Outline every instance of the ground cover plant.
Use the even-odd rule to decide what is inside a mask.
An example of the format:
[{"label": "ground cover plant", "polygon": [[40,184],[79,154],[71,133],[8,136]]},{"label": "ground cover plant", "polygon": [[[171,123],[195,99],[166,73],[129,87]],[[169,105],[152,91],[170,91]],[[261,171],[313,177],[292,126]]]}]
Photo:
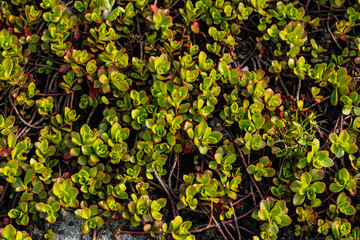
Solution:
[{"label": "ground cover plant", "polygon": [[[354,0],[284,1],[250,0],[72,0],[7,0],[0,3],[0,239],[39,239],[29,229],[38,228],[43,232],[42,239],[55,239],[54,231],[44,223],[55,223],[60,217],[60,208],[71,211],[84,222],[81,229],[84,234],[99,236],[104,228],[110,228],[117,240],[122,233],[145,234],[154,239],[190,240],[195,239],[298,239],[353,240],[360,239],[360,198],[359,185],[360,169],[359,138],[360,126],[359,87],[360,69],[360,2]],[[112,228],[114,222],[122,223],[120,229]]]}]

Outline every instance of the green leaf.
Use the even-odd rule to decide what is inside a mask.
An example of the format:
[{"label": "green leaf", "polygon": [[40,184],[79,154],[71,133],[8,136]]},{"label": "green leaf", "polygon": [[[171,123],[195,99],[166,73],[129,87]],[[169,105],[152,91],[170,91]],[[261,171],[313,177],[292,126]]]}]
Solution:
[{"label": "green leaf", "polygon": [[10,224],[6,226],[3,231],[3,235],[5,238],[10,240],[11,239],[15,239],[16,233],[16,229]]},{"label": "green leaf", "polygon": [[34,169],[28,169],[26,172],[24,180],[24,185],[26,185],[30,183],[30,182],[34,180],[35,176],[35,172]]}]

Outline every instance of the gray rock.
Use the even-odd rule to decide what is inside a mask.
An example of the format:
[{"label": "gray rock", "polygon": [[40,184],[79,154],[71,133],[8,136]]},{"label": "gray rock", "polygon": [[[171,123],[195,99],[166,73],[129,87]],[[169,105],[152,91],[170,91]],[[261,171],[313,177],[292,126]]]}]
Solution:
[{"label": "gray rock", "polygon": [[[85,220],[77,218],[72,211],[68,211],[64,209],[61,209],[59,218],[57,220],[54,224],[48,224],[47,228],[53,230],[55,234],[55,240],[93,240],[93,231],[91,231],[87,234],[82,234],[81,230],[81,226]],[[144,235],[128,234],[120,234],[117,239],[124,240],[155,240],[150,236]],[[111,230],[105,226],[102,226],[100,234],[98,240],[106,240],[115,239],[115,238]],[[120,228],[121,224],[119,223],[113,222],[112,225],[114,229]]]}]

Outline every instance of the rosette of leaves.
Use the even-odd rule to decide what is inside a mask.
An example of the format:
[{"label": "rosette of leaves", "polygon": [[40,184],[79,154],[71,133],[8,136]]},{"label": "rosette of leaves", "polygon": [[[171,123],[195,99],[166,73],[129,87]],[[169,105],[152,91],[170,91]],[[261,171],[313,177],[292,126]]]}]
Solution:
[{"label": "rosette of leaves", "polygon": [[78,190],[74,187],[73,186],[73,182],[69,179],[67,179],[60,183],[55,183],[53,187],[52,192],[60,201],[61,205],[64,207],[72,207],[76,208],[79,204],[77,199],[76,198],[78,194]]},{"label": "rosette of leaves", "polygon": [[130,159],[130,155],[128,153],[128,146],[126,142],[125,141],[129,136],[131,131],[127,128],[122,128],[120,124],[116,122],[112,125],[110,129],[106,132],[106,128],[99,130],[104,131],[101,135],[101,137],[105,143],[106,142],[111,148],[111,150],[109,154],[112,163],[115,164],[119,163],[121,161],[127,161]]},{"label": "rosette of leaves", "polygon": [[83,195],[85,199],[89,199],[91,195],[97,195],[101,198],[105,198],[104,197],[105,194],[103,192],[104,188],[103,184],[105,184],[109,183],[111,178],[108,174],[104,172],[109,170],[109,167],[105,170],[105,166],[101,163],[91,168],[85,166],[77,173],[72,175],[71,178],[73,182],[79,184],[77,185],[81,186],[80,191],[83,192]]},{"label": "rosette of leaves", "polygon": [[126,191],[127,189],[125,184],[127,180],[126,179],[125,177],[119,176],[119,181],[121,182],[114,186],[112,185],[107,185],[107,194],[115,197],[121,199],[125,199],[128,197],[128,193]]},{"label": "rosette of leaves", "polygon": [[82,85],[78,84],[78,78],[75,78],[75,74],[74,71],[70,70],[64,76],[63,74],[63,79],[64,81],[60,83],[60,87],[65,90],[68,94],[73,92],[76,91],[81,90],[81,86]]},{"label": "rosette of leaves", "polygon": [[260,202],[260,209],[256,209],[252,214],[253,218],[259,221],[267,221],[261,225],[261,229],[266,232],[270,232],[270,235],[274,234],[275,236],[279,232],[279,228],[282,227],[287,226],[291,224],[291,218],[287,215],[288,211],[285,201],[281,200],[275,200],[274,198],[268,197],[267,199]]},{"label": "rosette of leaves", "polygon": [[84,124],[81,128],[79,133],[77,132],[71,132],[71,138],[66,142],[67,146],[71,148],[70,151],[70,155],[78,157],[78,163],[81,165],[86,165],[88,162],[92,166],[96,165],[100,158],[104,158],[108,156],[109,152],[108,145],[104,143],[102,139],[97,137],[97,129],[91,129],[88,125]]},{"label": "rosette of leaves", "polygon": [[48,111],[49,112],[53,109],[54,105],[54,99],[51,95],[50,97],[40,99],[36,101],[36,105],[38,109],[38,113],[43,116],[48,115]]},{"label": "rosette of leaves", "polygon": [[270,72],[273,73],[280,73],[282,70],[283,69],[285,68],[286,64],[284,61],[281,61],[280,64],[277,60],[273,60],[271,65],[269,69]]},{"label": "rosette of leaves", "polygon": [[336,217],[334,220],[331,224],[331,231],[333,235],[334,236],[329,236],[328,240],[329,239],[331,240],[345,238],[346,240],[346,237],[351,237],[351,224],[347,219],[343,218]]},{"label": "rosette of leaves", "polygon": [[15,133],[17,131],[18,127],[13,125],[15,124],[15,116],[9,116],[5,118],[4,117],[1,113],[0,116],[0,131],[1,135],[6,136],[10,134],[11,133]]},{"label": "rosette of leaves", "polygon": [[189,229],[191,228],[192,222],[190,221],[186,221],[184,222],[181,216],[176,216],[175,219],[170,222],[169,227],[165,222],[162,226],[164,232],[171,232],[172,237],[176,240],[195,240],[195,236],[191,234],[190,235]]},{"label": "rosette of leaves", "polygon": [[[256,103],[251,104],[247,110],[247,117],[244,117],[244,119],[239,120],[239,125],[240,129],[244,130],[249,133],[253,133],[262,128],[265,122],[265,118],[262,116],[262,112],[264,108],[264,104],[260,102],[256,102]],[[249,102],[244,102],[244,107],[248,106]],[[239,109],[240,114],[242,110],[243,109]],[[236,104],[235,106],[231,106],[236,108]]]},{"label": "rosette of leaves", "polygon": [[282,102],[280,93],[275,94],[272,89],[269,88],[265,90],[264,97],[264,102],[266,106],[267,109],[271,111],[275,111],[276,108],[280,106]]},{"label": "rosette of leaves", "polygon": [[81,227],[82,232],[86,234],[92,229],[96,229],[94,228],[100,227],[104,224],[104,220],[100,217],[95,215],[100,215],[100,212],[97,205],[92,205],[88,207],[87,208],[87,203],[83,202],[81,204],[82,208],[80,209],[75,210],[75,215],[79,218],[84,219],[86,220]]},{"label": "rosette of leaves", "polygon": [[1,162],[0,175],[1,176],[5,178],[9,183],[15,183],[17,179],[17,177],[21,175],[22,174],[22,170],[19,165],[18,160],[11,160],[6,163],[3,161]]},{"label": "rosette of leaves", "polygon": [[[9,83],[14,85],[18,83],[19,79],[21,76],[22,69],[20,65],[16,62],[13,61],[12,58],[6,57],[7,58],[3,59],[0,65],[0,80],[4,81],[8,81]],[[0,85],[1,89],[3,86],[1,86],[2,84]]]},{"label": "rosette of leaves", "polygon": [[191,122],[187,121],[185,124],[184,129],[187,133],[190,138],[193,139],[194,143],[198,148],[200,153],[204,155],[206,155],[206,154],[210,148],[210,144],[214,144],[218,143],[221,139],[222,138],[222,134],[220,132],[216,131],[212,131],[212,130],[208,125],[206,121],[205,120],[196,125],[195,130],[193,129],[193,125]]},{"label": "rosette of leaves", "polygon": [[165,54],[160,55],[162,56],[156,57],[152,56],[150,57],[148,67],[151,72],[156,73],[156,75],[153,75],[153,78],[155,78],[159,80],[164,80],[168,77],[164,76],[161,76],[167,74],[170,69],[170,67],[171,65],[167,55]]},{"label": "rosette of leaves", "polygon": [[173,19],[170,15],[169,17],[170,12],[169,9],[161,9],[159,8],[155,5],[151,5],[151,9],[153,13],[153,15],[148,16],[147,19],[150,23],[150,26],[152,29],[161,30],[163,35],[167,37],[171,37],[172,32],[169,28],[173,25],[172,21]]},{"label": "rosette of leaves", "polygon": [[[121,209],[119,208],[124,208],[120,203],[116,202],[115,198],[113,196],[109,196],[106,200],[99,201],[99,206],[105,210],[102,214],[104,216],[110,216],[111,214],[111,212],[117,212]],[[113,216],[115,216],[114,214]]]},{"label": "rosette of leaves", "polygon": [[38,157],[39,157],[39,161],[43,163],[48,162],[50,157],[54,155],[56,151],[56,147],[49,144],[49,141],[46,139],[44,139],[40,142],[35,142],[35,144],[34,144],[36,148],[35,152]]},{"label": "rosette of leaves", "polygon": [[159,211],[164,207],[165,207],[167,201],[165,198],[161,198],[156,200],[151,200],[148,195],[141,195],[139,198],[134,194],[131,195],[132,200],[133,201],[129,202],[128,207],[129,212],[124,212],[123,215],[124,218],[130,220],[133,226],[138,226],[142,221],[147,222],[151,221],[152,219],[157,220],[161,220],[163,215]]},{"label": "rosette of leaves", "polygon": [[47,203],[39,202],[36,205],[36,210],[40,212],[40,217],[42,217],[46,219],[49,223],[55,223],[56,220],[59,216],[58,212],[60,209],[61,204],[60,203],[56,201],[54,197],[50,197],[47,199]]},{"label": "rosette of leaves", "polygon": [[128,64],[129,58],[127,54],[125,54],[126,49],[123,48],[119,50],[116,47],[114,42],[111,42],[106,45],[105,51],[102,52],[99,56],[100,59],[104,62],[105,62],[105,66],[109,67],[114,66],[118,68],[124,68],[128,66]]},{"label": "rosette of leaves", "polygon": [[215,159],[215,161],[211,161],[208,166],[212,169],[220,169],[223,175],[224,174],[226,177],[230,177],[231,175],[230,171],[231,171],[233,167],[232,165],[236,160],[236,154],[229,152],[225,152],[225,150],[221,147],[217,149],[214,157]]},{"label": "rosette of leaves", "polygon": [[[98,27],[91,28],[90,32],[93,38],[89,37],[87,39],[89,47],[90,45],[91,47],[91,51],[95,53],[101,49],[104,49],[105,45],[108,42],[114,41],[120,38],[121,36],[115,33],[117,32],[113,29],[114,28],[109,27],[104,23],[103,23]],[[119,62],[116,64],[121,64],[125,62]]]},{"label": "rosette of leaves", "polygon": [[300,78],[298,79],[305,79],[305,74],[309,71],[310,67],[310,65],[306,63],[306,61],[304,57],[302,56],[296,61],[296,65],[294,59],[289,59],[289,60],[288,64],[291,69],[293,69],[294,73]]},{"label": "rosette of leaves", "polygon": [[359,116],[360,114],[360,107],[358,107],[360,103],[360,98],[357,92],[353,91],[355,92],[351,92],[348,96],[344,95],[340,97],[340,101],[341,101],[343,105],[342,112],[343,115],[347,115],[351,114]]},{"label": "rosette of leaves", "polygon": [[196,176],[196,182],[194,185],[196,188],[196,190],[199,195],[199,200],[206,201],[204,202],[209,202],[211,201],[216,203],[219,202],[219,196],[220,198],[223,194],[224,196],[224,192],[220,187],[220,183],[217,179],[213,178],[213,172],[209,170],[205,170],[203,174],[200,174]]},{"label": "rosette of leaves", "polygon": [[[249,104],[249,102],[250,101],[246,100],[242,103],[240,103],[236,101],[232,102],[229,107],[229,105],[225,105],[223,110],[221,111],[220,115],[221,119],[225,122],[225,124],[230,126],[231,125],[235,122],[238,122],[244,119],[244,117],[247,112],[245,106],[241,106],[245,104],[245,103]],[[235,91],[234,89],[233,93]],[[228,97],[231,98],[231,96]],[[228,100],[227,97],[226,100]]]},{"label": "rosette of leaves", "polygon": [[310,172],[305,172],[300,175],[299,172],[296,177],[300,180],[295,180],[290,187],[295,194],[293,198],[293,205],[300,205],[304,202],[306,198],[310,200],[312,207],[317,207],[321,204],[321,200],[318,198],[316,198],[316,194],[324,193],[326,187],[325,183],[320,181],[324,178],[324,172],[319,170],[312,169]]},{"label": "rosette of leaves", "polygon": [[188,95],[189,90],[188,88],[184,86],[180,87],[174,84],[168,84],[168,91],[171,93],[167,96],[167,100],[170,105],[174,106],[176,115],[178,114],[182,114],[187,112],[191,104],[189,102],[185,103],[181,103],[185,100],[189,98],[189,93]]},{"label": "rosette of leaves", "polygon": [[247,132],[242,140],[239,138],[235,139],[235,143],[239,145],[240,146],[245,146],[240,149],[242,150],[244,154],[250,154],[251,150],[253,150],[257,151],[265,147],[266,145],[265,141],[263,141],[261,135],[256,133],[254,134],[249,133]]},{"label": "rosette of leaves", "polygon": [[187,187],[185,191],[185,194],[181,194],[181,203],[178,204],[178,205],[180,209],[182,204],[184,205],[182,206],[187,206],[194,210],[196,209],[198,202],[197,198],[194,196],[197,194],[196,187],[192,185],[191,185]]},{"label": "rosette of leaves", "polygon": [[262,179],[262,177],[272,177],[274,176],[276,172],[275,169],[271,168],[271,166],[272,162],[270,160],[268,156],[265,156],[260,158],[258,163],[255,165],[249,165],[246,169],[249,174],[253,174],[256,181],[261,181]]},{"label": "rosette of leaves", "polygon": [[4,227],[5,228],[0,228],[0,234],[1,238],[5,239],[6,240],[14,240],[12,239],[21,240],[30,240],[32,239],[27,232],[23,231],[18,231],[13,225],[9,224]]},{"label": "rosette of leaves", "polygon": [[296,212],[298,216],[297,220],[300,222],[307,222],[308,225],[313,225],[316,223],[316,219],[318,216],[317,212],[315,211],[314,210],[311,206],[308,205],[304,207],[306,208],[301,207],[297,207],[296,210]]},{"label": "rosette of leaves", "polygon": [[147,127],[147,128],[151,129],[152,133],[152,137],[155,143],[159,143],[161,140],[161,138],[165,136],[167,132],[166,129],[167,128],[165,118],[163,117],[159,117],[155,122],[154,119],[147,119],[145,123]]},{"label": "rosette of leaves", "polygon": [[15,209],[11,209],[8,213],[8,216],[11,218],[16,219],[16,223],[20,225],[24,225],[24,226],[28,225],[29,221],[30,208],[36,204],[35,202],[31,202],[29,203],[25,201],[21,201]]},{"label": "rosette of leaves", "polygon": [[328,216],[332,217],[330,218],[332,219],[336,217],[337,217],[340,212],[344,214],[349,216],[354,215],[356,211],[355,207],[351,205],[350,198],[346,195],[347,194],[343,192],[339,194],[336,201],[336,204],[330,204],[329,209]]},{"label": "rosette of leaves", "polygon": [[338,102],[339,96],[348,95],[349,95],[350,91],[350,89],[354,86],[356,82],[347,74],[347,72],[346,68],[340,68],[339,70],[331,72],[328,80],[333,86],[334,88],[331,95],[330,101],[332,105],[336,106]]},{"label": "rosette of leaves", "polygon": [[320,143],[318,139],[314,138],[312,145],[311,151],[308,152],[306,158],[302,158],[300,159],[298,165],[297,163],[297,167],[301,169],[305,167],[307,163],[308,164],[312,164],[315,168],[320,169],[323,167],[330,167],[334,165],[334,161],[329,157],[329,153],[327,150],[319,151]]},{"label": "rosette of leaves", "polygon": [[344,189],[348,190],[352,196],[355,196],[356,194],[356,182],[353,176],[351,175],[350,174],[346,168],[342,168],[339,172],[336,173],[333,183],[331,183],[329,188],[331,191],[336,193],[341,191]]},{"label": "rosette of leaves", "polygon": [[344,156],[345,152],[349,154],[353,154],[353,153],[357,152],[358,148],[356,144],[355,143],[357,138],[355,134],[349,134],[347,130],[342,130],[339,135],[335,133],[330,134],[329,138],[332,143],[330,150],[339,158]]},{"label": "rosette of leaves", "polygon": [[64,61],[68,64],[70,64],[72,70],[76,75],[78,77],[82,77],[84,73],[82,71],[80,66],[86,63],[91,59],[91,55],[85,50],[79,51],[81,50],[72,50],[74,51],[69,51],[67,55],[64,56]]},{"label": "rosette of leaves", "polygon": [[307,39],[306,32],[303,24],[292,21],[291,20],[284,28],[284,30],[280,31],[279,34],[280,38],[287,43],[290,47],[290,49],[288,53],[291,58],[295,58],[296,56],[300,51],[300,47],[304,45],[304,44]]}]

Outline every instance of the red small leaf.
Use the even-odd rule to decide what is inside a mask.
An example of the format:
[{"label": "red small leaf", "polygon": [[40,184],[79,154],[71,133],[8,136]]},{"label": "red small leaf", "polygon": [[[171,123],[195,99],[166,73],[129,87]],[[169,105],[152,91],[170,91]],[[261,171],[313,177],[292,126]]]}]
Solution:
[{"label": "red small leaf", "polygon": [[313,100],[317,103],[320,103],[321,101],[322,100],[317,98]]},{"label": "red small leaf", "polygon": [[158,11],[158,7],[155,5],[150,5],[150,8],[152,13],[156,13]]},{"label": "red small leaf", "polygon": [[26,38],[27,37],[31,35],[31,31],[29,29],[25,28],[24,27],[25,33]]},{"label": "red small leaf", "polygon": [[62,174],[62,178],[64,179],[68,179],[70,177],[70,173],[68,172],[66,172]]},{"label": "red small leaf", "polygon": [[282,112],[281,111],[279,115],[282,119],[284,117],[284,113]]},{"label": "red small leaf", "polygon": [[80,35],[78,31],[77,30],[74,34],[74,38],[77,39],[81,36]]},{"label": "red small leaf", "polygon": [[191,151],[191,149],[189,148],[183,147],[183,152],[186,153],[190,153]]},{"label": "red small leaf", "polygon": [[70,64],[64,64],[60,66],[59,72],[62,73],[67,72],[70,68],[71,67]]},{"label": "red small leaf", "polygon": [[91,99],[92,98],[96,97],[99,93],[99,89],[97,88],[91,87],[89,91],[89,95]]},{"label": "red small leaf", "polygon": [[3,223],[5,226],[9,224],[10,221],[8,217],[6,217],[3,219]]},{"label": "red small leaf", "polygon": [[341,40],[346,41],[347,40],[347,36],[344,34],[341,36]]},{"label": "red small leaf", "polygon": [[194,22],[191,26],[191,29],[194,34],[198,34],[199,32],[199,23],[198,22]]},{"label": "red small leaf", "polygon": [[72,157],[70,153],[70,151],[65,151],[63,155],[64,159],[66,160],[70,160]]},{"label": "red small leaf", "polygon": [[2,155],[4,155],[8,152],[7,151],[6,149],[2,149],[1,152]]}]

